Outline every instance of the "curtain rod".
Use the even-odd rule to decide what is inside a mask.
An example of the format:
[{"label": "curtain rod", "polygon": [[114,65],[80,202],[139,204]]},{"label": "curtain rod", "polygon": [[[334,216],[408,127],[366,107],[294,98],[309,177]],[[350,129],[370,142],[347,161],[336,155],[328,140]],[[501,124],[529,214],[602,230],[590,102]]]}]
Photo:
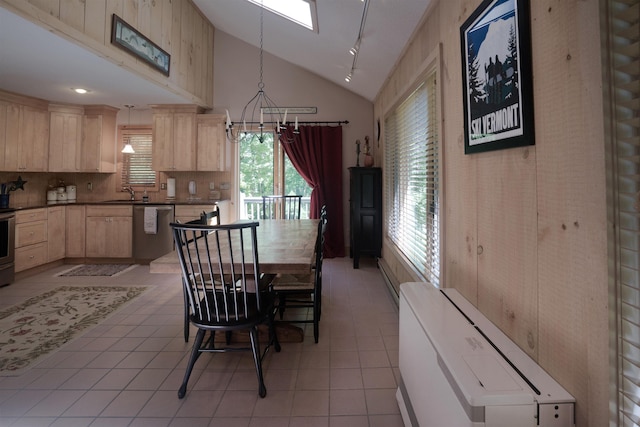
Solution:
[{"label": "curtain rod", "polygon": [[[349,124],[349,120],[345,120],[343,121],[298,121],[299,126],[300,125],[309,124],[325,124],[323,125],[336,124],[338,125],[343,124]],[[256,121],[251,122],[247,121],[248,122],[244,122],[248,125],[258,125],[261,123],[259,122],[254,122]],[[263,124],[271,124],[276,125],[277,123],[278,122],[268,121],[264,121]],[[293,125],[291,121],[288,125]],[[283,126],[281,123],[279,124]]]}]

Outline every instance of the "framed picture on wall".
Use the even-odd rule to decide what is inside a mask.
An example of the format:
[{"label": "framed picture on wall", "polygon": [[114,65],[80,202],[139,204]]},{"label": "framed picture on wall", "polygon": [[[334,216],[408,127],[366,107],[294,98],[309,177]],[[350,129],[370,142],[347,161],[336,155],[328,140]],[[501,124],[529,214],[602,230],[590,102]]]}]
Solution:
[{"label": "framed picture on wall", "polygon": [[170,70],[170,56],[169,54],[115,14],[112,14],[112,21],[111,43],[141,59],[159,71],[166,76],[169,76]]},{"label": "framed picture on wall", "polygon": [[460,28],[462,60],[465,154],[522,146],[535,144],[533,120],[533,102],[529,8],[529,0],[484,0]]}]

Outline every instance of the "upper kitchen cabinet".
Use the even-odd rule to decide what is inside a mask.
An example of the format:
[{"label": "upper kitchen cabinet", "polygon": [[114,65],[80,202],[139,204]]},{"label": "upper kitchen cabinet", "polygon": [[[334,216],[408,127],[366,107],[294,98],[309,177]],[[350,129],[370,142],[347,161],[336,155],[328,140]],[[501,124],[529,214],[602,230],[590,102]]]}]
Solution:
[{"label": "upper kitchen cabinet", "polygon": [[219,114],[200,114],[196,116],[197,130],[197,152],[196,167],[197,171],[227,171],[229,168],[229,162],[227,158],[229,150],[226,150],[225,120],[226,116]]},{"label": "upper kitchen cabinet", "polygon": [[49,130],[49,137],[48,170],[52,172],[81,172],[81,166],[82,133],[83,115],[83,108],[78,106],[49,104],[50,121]]},{"label": "upper kitchen cabinet", "polygon": [[32,172],[45,172],[48,166],[49,122],[48,102],[41,100],[0,91],[0,171]]},{"label": "upper kitchen cabinet", "polygon": [[81,156],[81,167],[83,172],[95,172],[112,173],[116,172],[117,147],[116,134],[116,116],[119,109],[108,106],[102,105],[96,106],[84,106],[83,129],[82,147]]},{"label": "upper kitchen cabinet", "polygon": [[118,109],[106,105],[79,106],[50,104],[50,125],[48,171],[53,172],[105,172],[112,173],[116,172],[116,117]]},{"label": "upper kitchen cabinet", "polygon": [[196,171],[196,144],[197,133],[196,116],[204,110],[200,107],[195,105],[153,105],[153,169],[157,171]]}]

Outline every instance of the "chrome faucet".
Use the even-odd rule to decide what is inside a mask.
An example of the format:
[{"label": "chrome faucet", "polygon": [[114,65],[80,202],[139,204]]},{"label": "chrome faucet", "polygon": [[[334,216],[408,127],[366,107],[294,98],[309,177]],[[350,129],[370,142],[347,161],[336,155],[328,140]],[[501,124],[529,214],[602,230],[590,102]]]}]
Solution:
[{"label": "chrome faucet", "polygon": [[130,186],[126,186],[128,187],[123,187],[122,191],[126,191],[129,192],[131,201],[135,201],[135,193],[132,187]]}]

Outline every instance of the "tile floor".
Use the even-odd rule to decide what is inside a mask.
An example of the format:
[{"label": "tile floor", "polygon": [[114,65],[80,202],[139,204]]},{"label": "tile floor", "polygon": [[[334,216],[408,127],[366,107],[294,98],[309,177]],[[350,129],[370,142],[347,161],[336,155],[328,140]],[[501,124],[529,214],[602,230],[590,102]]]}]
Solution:
[{"label": "tile floor", "polygon": [[148,285],[150,289],[99,324],[46,358],[20,376],[0,378],[0,426],[118,427],[123,426],[211,426],[309,426],[316,427],[403,426],[395,396],[398,373],[398,309],[372,259],[362,259],[358,270],[353,270],[350,258],[324,260],[323,313],[319,344],[313,344],[312,325],[306,325],[304,343],[283,343],[281,353],[269,352],[264,361],[267,396],[262,400],[257,393],[257,382],[250,353],[204,354],[196,363],[185,398],[180,400],[177,395],[191,345],[184,342],[182,331],[182,297],[178,275],[149,274],[147,266],[140,266],[117,277],[53,277],[68,266],[60,266],[0,289],[0,310],[59,285]]}]

